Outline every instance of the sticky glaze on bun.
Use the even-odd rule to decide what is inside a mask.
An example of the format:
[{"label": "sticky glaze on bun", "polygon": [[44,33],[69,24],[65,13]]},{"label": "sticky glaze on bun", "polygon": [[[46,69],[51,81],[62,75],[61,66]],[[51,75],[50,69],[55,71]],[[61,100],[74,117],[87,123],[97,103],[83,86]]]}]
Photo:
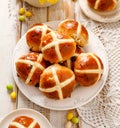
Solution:
[{"label": "sticky glaze on bun", "polygon": [[47,67],[47,62],[43,59],[43,55],[40,53],[31,52],[29,53],[28,53],[24,55],[19,58],[18,59],[16,62],[16,68],[17,74],[25,83],[30,85],[34,85],[34,86],[39,83],[40,77],[40,76],[45,68]]},{"label": "sticky glaze on bun", "polygon": [[77,58],[75,62],[74,67],[75,77],[78,84],[82,86],[90,86],[94,84],[98,81],[99,81],[103,72],[103,65],[101,60],[96,54],[90,53],[81,53]]},{"label": "sticky glaze on bun", "polygon": [[110,11],[114,10],[117,6],[118,2],[118,0],[86,0],[88,1],[88,5],[92,8],[98,11],[102,11],[100,12],[106,11]]},{"label": "sticky glaze on bun", "polygon": [[20,116],[16,117],[9,125],[8,128],[41,128],[38,122],[36,121],[34,121],[36,120],[31,117],[25,116]]},{"label": "sticky glaze on bun", "polygon": [[26,41],[31,51],[40,52],[41,50],[41,40],[42,38],[45,34],[50,32],[51,30],[47,25],[43,24],[37,24],[35,25],[34,25],[27,31],[26,36]]},{"label": "sticky glaze on bun", "polygon": [[45,60],[46,60],[52,63],[56,63],[69,59],[75,52],[76,48],[76,44],[73,39],[69,36],[62,34],[59,33],[55,31],[51,31],[51,32],[45,35],[42,39],[41,46],[41,50],[43,54]]},{"label": "sticky glaze on bun", "polygon": [[73,70],[74,70],[74,63],[76,59],[79,55],[80,54],[84,52],[83,48],[78,46],[77,44],[75,54],[69,59],[65,61],[60,63],[60,64],[69,68]]},{"label": "sticky glaze on bun", "polygon": [[50,66],[44,70],[41,76],[39,89],[43,92],[43,94],[50,98],[56,99],[60,99],[60,100],[71,96],[72,91],[74,90],[75,84],[75,78],[74,74],[72,70],[64,66],[62,66],[58,64],[55,64]]},{"label": "sticky glaze on bun", "polygon": [[88,39],[89,37],[87,29],[79,22],[75,20],[71,19],[67,19],[62,21],[58,24],[57,31],[61,32],[59,33],[63,33],[63,34],[71,36],[75,41],[77,44],[78,45],[82,47],[83,47],[88,43]]}]

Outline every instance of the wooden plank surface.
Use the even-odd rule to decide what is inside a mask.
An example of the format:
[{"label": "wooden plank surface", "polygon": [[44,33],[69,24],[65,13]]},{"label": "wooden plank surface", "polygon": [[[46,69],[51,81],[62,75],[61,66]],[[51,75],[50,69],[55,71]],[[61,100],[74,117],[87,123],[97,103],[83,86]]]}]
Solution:
[{"label": "wooden plank surface", "polygon": [[[17,10],[19,9],[19,3],[16,2],[18,1],[6,0],[4,1],[2,1],[0,5],[0,50],[1,48],[0,53],[0,88],[0,118],[2,118],[11,111],[16,108],[16,103],[12,101],[11,100],[9,94],[9,93],[6,89],[6,84],[12,83],[11,84],[15,85],[15,83],[12,76],[12,71],[11,64],[13,51],[16,44],[16,42],[19,38],[19,22],[17,22],[17,18],[18,12]],[[14,10],[16,11],[13,11]]]}]

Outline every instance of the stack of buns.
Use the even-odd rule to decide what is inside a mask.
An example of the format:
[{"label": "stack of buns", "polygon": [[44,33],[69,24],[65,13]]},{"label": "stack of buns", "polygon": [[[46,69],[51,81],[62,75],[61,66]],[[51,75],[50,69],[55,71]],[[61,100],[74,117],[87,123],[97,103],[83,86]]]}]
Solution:
[{"label": "stack of buns", "polygon": [[60,22],[57,27],[56,30],[54,30],[46,25],[42,24],[39,24],[35,25],[27,31],[26,36],[26,42],[29,47],[31,52],[24,55],[19,58],[18,59],[16,63],[16,68],[18,76],[23,80],[26,84],[36,86],[34,85],[39,84],[39,90],[46,96],[50,98],[57,99],[63,99],[71,96],[71,94],[74,90],[77,85],[84,86],[86,86],[85,87],[94,85],[97,81],[99,81],[103,72],[104,67],[102,61],[96,54],[92,53],[85,53],[84,48],[87,44],[89,39],[89,35],[87,29],[79,22],[75,20],[71,19],[67,19]]}]

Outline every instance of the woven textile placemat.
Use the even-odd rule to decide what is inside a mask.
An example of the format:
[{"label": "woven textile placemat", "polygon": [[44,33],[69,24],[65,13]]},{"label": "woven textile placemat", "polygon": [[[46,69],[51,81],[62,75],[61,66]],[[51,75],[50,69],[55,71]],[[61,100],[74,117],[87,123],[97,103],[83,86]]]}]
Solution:
[{"label": "woven textile placemat", "polygon": [[80,9],[79,17],[78,15],[79,19],[75,19],[77,20],[84,24],[84,25],[94,33],[95,33],[100,40],[103,45],[104,45],[108,58],[109,66],[109,70],[108,77],[106,83],[104,87],[98,96],[92,100],[92,101],[85,105],[81,107],[77,108],[79,115],[83,120],[92,126],[96,128],[120,128],[120,21],[119,21],[112,23],[103,23],[94,21],[84,15]]}]

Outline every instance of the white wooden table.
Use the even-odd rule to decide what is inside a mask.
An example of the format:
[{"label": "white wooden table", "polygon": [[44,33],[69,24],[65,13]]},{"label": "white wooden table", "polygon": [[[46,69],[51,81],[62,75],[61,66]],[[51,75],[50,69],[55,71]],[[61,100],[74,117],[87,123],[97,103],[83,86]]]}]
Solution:
[{"label": "white wooden table", "polygon": [[[12,75],[11,60],[14,47],[15,49],[16,44],[20,38],[32,24],[37,23],[50,21],[57,20],[61,20],[67,18],[80,18],[79,11],[78,1],[66,0],[60,0],[58,4],[51,6],[47,8],[36,8],[31,6],[26,3],[25,3],[20,0],[3,0],[5,1],[1,1],[0,8],[0,118],[2,118],[6,115],[13,110],[20,108],[31,108],[36,110],[40,112],[45,115],[53,126],[55,128],[64,128],[64,124],[66,121],[65,116],[67,111],[55,111],[46,109],[36,105],[27,99],[19,90],[16,85]],[[22,23],[18,20],[19,16],[18,11],[20,7],[24,7],[27,10],[31,11],[33,15],[31,18]],[[9,94],[6,88],[6,85],[10,83],[14,85],[14,89],[17,93],[17,97],[16,101],[13,102],[10,98]],[[80,119],[81,128],[91,128],[91,126],[89,126],[81,120]],[[53,116],[58,118],[52,118]],[[76,128],[79,126],[75,126]]]}]

